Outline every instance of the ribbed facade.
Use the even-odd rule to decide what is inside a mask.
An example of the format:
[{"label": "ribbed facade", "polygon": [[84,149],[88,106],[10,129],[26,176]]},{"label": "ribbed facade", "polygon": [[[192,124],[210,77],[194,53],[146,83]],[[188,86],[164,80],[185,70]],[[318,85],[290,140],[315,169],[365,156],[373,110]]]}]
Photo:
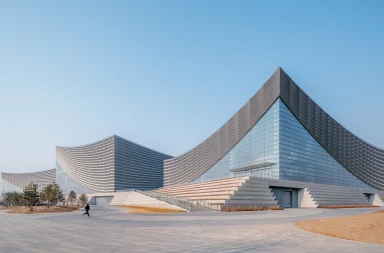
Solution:
[{"label": "ribbed facade", "polygon": [[126,140],[117,136],[115,138],[115,191],[123,191],[129,189],[155,189],[163,186],[163,161],[172,157]]},{"label": "ribbed facade", "polygon": [[84,146],[70,147],[56,147],[57,172],[58,184],[62,186],[65,194],[72,190],[78,193],[85,191],[84,187],[88,190],[84,193],[99,192],[114,192],[114,162],[115,136],[110,137]]},{"label": "ribbed facade", "polygon": [[308,132],[321,146],[329,154],[343,167],[350,173],[368,185],[381,190],[384,190],[384,150],[371,145],[354,135],[336,121],[323,110],[296,85],[293,81],[280,67],[254,96],[227,122],[218,130],[206,140],[191,150],[182,155],[164,162],[164,186],[172,185],[194,181],[210,169],[232,149],[255,125],[279,98],[287,107]]},{"label": "ribbed facade", "polygon": [[286,73],[280,70],[280,97],[294,115],[305,128],[315,139],[334,159],[355,176],[367,184],[379,190],[384,190],[384,150],[368,143],[355,135],[345,128],[329,115],[308,96]]},{"label": "ribbed facade", "polygon": [[46,186],[54,182],[56,178],[56,169],[51,169],[37,172],[27,173],[7,173],[1,172],[1,193],[17,191],[20,192],[31,182],[38,185],[38,190],[40,191]]},{"label": "ribbed facade", "polygon": [[75,147],[56,147],[57,167],[57,181],[62,187],[65,194],[73,190],[77,193],[108,192],[121,191],[132,189],[154,189],[163,186],[163,161],[172,157],[155,151],[114,135],[110,137],[94,143],[87,145]]}]

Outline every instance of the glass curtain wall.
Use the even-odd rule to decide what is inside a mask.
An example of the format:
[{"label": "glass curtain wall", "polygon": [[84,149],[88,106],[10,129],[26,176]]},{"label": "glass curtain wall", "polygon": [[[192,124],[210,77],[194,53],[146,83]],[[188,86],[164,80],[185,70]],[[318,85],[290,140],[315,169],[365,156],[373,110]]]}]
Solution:
[{"label": "glass curtain wall", "polygon": [[359,188],[371,188],[354,176],[343,167],[326,151],[319,144],[306,130],[279,98],[268,111],[234,148],[233,148],[218,162],[211,168],[201,176],[194,181],[197,182],[206,181],[229,177],[240,176],[252,176],[306,182],[335,185]]},{"label": "glass curtain wall", "polygon": [[279,179],[279,102],[275,102],[274,104],[260,120],[256,124],[224,157],[211,168],[201,176],[194,181],[197,182],[206,181],[234,176],[243,176],[247,175],[252,176]]},{"label": "glass curtain wall", "polygon": [[280,158],[280,179],[325,184],[344,186],[359,188],[371,188],[351,174],[342,166],[325,150],[321,146],[308,132],[295,117],[281,100],[277,100],[279,104],[280,146],[279,154]]},{"label": "glass curtain wall", "polygon": [[81,194],[86,193],[84,194],[91,193],[95,193],[96,191],[90,189],[86,187],[85,187],[78,183],[65,172],[58,162],[56,164],[56,183],[60,185],[60,187],[63,191],[63,194],[67,195],[73,190],[77,194]]}]

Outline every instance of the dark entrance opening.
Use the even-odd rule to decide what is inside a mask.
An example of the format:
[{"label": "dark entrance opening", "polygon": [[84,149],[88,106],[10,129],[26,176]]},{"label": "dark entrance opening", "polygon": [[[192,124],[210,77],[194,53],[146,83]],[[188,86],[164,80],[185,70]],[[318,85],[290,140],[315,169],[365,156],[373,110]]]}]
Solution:
[{"label": "dark entrance opening", "polygon": [[277,201],[279,206],[286,208],[297,208],[298,206],[298,189],[285,188],[277,187],[270,187],[272,192],[273,192],[275,197]]},{"label": "dark entrance opening", "polygon": [[292,206],[292,191],[284,191],[283,194],[283,207],[286,208],[291,208]]},{"label": "dark entrance opening", "polygon": [[364,193],[364,194],[367,199],[368,203],[372,202],[371,201],[371,199],[373,203],[374,194]]}]

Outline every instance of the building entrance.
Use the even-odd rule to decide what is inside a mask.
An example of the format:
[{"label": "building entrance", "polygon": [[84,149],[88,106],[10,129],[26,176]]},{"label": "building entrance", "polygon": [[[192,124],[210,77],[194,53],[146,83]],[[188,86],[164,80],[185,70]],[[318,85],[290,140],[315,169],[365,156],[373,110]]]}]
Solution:
[{"label": "building entrance", "polygon": [[285,208],[297,208],[298,206],[298,190],[296,189],[285,188],[275,187],[270,187],[272,192],[273,192],[275,197],[278,202],[278,205]]},{"label": "building entrance", "polygon": [[292,206],[292,191],[284,191],[283,194],[283,207],[286,208],[291,208]]}]

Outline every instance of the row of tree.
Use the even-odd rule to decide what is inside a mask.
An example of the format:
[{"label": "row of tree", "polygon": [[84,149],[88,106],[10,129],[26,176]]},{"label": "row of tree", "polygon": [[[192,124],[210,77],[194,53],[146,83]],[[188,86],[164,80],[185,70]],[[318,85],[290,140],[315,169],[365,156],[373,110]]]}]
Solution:
[{"label": "row of tree", "polygon": [[84,194],[79,195],[81,196],[76,196],[78,195],[74,192],[76,191],[70,191],[70,192],[67,198],[68,202],[71,203],[72,206],[74,202],[77,202],[78,206],[79,204],[84,205],[88,202],[88,197]]},{"label": "row of tree", "polygon": [[[21,205],[32,207],[38,204],[44,204],[49,207],[55,205],[59,203],[65,204],[66,199],[59,185],[55,183],[50,184],[45,187],[39,192],[38,189],[38,185],[31,183],[24,188],[22,192],[8,192],[3,194],[3,199],[4,205],[8,206],[12,205],[17,206],[23,206]],[[71,203],[72,206],[76,200],[78,205],[80,204],[84,205],[88,202],[88,198],[85,194],[81,194],[78,198],[74,191],[71,191],[67,198],[68,203]]]}]

